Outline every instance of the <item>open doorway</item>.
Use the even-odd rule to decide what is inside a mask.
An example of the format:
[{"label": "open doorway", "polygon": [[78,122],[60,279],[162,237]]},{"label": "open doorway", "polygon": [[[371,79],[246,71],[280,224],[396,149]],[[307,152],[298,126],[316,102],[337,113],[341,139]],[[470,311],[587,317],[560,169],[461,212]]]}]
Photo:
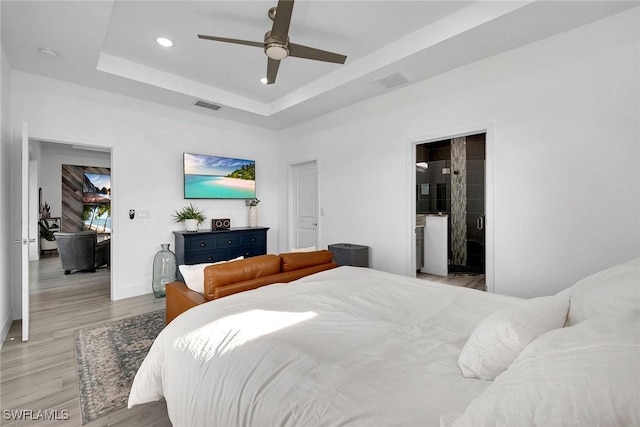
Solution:
[{"label": "open doorway", "polygon": [[485,290],[486,244],[485,232],[486,132],[417,144],[415,148],[416,168],[416,234],[417,238],[416,261],[417,277]]},{"label": "open doorway", "polygon": [[[37,206],[39,245],[38,256],[29,262],[29,290],[34,296],[32,302],[37,302],[36,294],[53,288],[74,287],[79,292],[111,294],[111,277],[110,262],[101,263],[100,268],[67,272],[62,263],[59,246],[63,242],[55,240],[55,232],[67,233],[91,229],[97,233],[96,241],[102,247],[102,257],[108,256],[110,261],[110,244],[108,249],[100,242],[111,237],[110,214],[110,204],[102,203],[111,196],[111,184],[99,186],[101,203],[96,202],[92,210],[86,207],[82,197],[86,197],[85,184],[92,184],[95,175],[110,175],[111,165],[111,149],[56,142],[30,140],[30,150],[36,159],[36,179],[30,185],[30,193],[38,193],[38,203],[31,206]],[[53,234],[53,241],[43,238],[45,234]]]}]

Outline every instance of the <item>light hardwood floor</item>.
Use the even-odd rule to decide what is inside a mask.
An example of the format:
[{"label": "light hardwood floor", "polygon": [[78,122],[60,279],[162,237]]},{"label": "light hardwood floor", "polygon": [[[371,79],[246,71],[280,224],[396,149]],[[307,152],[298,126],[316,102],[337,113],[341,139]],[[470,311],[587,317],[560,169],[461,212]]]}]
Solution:
[{"label": "light hardwood floor", "polygon": [[[110,271],[102,268],[95,273],[76,273],[64,275],[57,256],[30,263],[31,289],[31,311],[30,341],[21,342],[21,322],[14,322],[0,353],[0,426],[81,426],[81,421],[73,336],[74,330],[163,308],[166,300],[154,298],[152,294],[118,301],[110,301]],[[90,427],[105,426],[170,426],[165,403],[161,401],[115,412],[86,425]],[[5,410],[67,410],[70,418],[65,421],[13,421],[5,419]]]},{"label": "light hardwood floor", "polygon": [[440,276],[418,272],[417,274],[417,278],[425,280],[429,280],[456,286],[471,288],[483,291],[486,291],[485,276],[484,274],[470,273],[451,273],[446,276]]}]

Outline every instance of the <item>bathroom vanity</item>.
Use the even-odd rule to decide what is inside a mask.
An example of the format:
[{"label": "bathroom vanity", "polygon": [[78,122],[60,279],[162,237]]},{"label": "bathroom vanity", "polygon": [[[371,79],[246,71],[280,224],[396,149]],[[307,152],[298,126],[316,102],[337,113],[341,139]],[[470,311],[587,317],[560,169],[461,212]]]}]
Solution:
[{"label": "bathroom vanity", "polygon": [[448,215],[430,214],[425,215],[424,238],[424,260],[423,265],[420,271],[424,273],[432,274],[442,276],[447,276],[448,272]]}]

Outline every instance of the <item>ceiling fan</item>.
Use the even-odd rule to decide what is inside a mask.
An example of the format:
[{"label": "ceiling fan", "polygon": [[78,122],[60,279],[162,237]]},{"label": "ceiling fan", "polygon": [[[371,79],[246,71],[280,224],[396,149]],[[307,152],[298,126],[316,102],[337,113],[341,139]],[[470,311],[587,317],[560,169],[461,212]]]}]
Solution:
[{"label": "ceiling fan", "polygon": [[271,84],[275,83],[278,70],[281,61],[289,56],[333,63],[344,64],[346,56],[298,44],[290,43],[288,35],[292,13],[294,0],[279,0],[277,7],[269,8],[268,15],[273,22],[272,30],[265,33],[264,42],[258,42],[212,36],[197,34],[200,39],[210,40],[245,45],[259,47],[263,48],[268,58],[266,84]]}]

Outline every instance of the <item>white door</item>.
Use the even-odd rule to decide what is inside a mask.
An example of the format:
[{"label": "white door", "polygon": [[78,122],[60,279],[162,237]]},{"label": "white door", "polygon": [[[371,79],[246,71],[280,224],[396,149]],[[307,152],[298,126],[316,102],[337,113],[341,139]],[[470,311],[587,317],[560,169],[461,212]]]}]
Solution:
[{"label": "white door", "polygon": [[36,242],[35,238],[30,238],[29,233],[29,149],[28,126],[25,121],[22,126],[21,145],[21,275],[22,297],[22,341],[27,341],[29,338],[29,248],[30,242]]},{"label": "white door", "polygon": [[291,185],[290,202],[292,223],[291,244],[292,248],[304,248],[313,246],[318,247],[318,184],[317,161],[311,161],[302,163],[291,165]]}]

